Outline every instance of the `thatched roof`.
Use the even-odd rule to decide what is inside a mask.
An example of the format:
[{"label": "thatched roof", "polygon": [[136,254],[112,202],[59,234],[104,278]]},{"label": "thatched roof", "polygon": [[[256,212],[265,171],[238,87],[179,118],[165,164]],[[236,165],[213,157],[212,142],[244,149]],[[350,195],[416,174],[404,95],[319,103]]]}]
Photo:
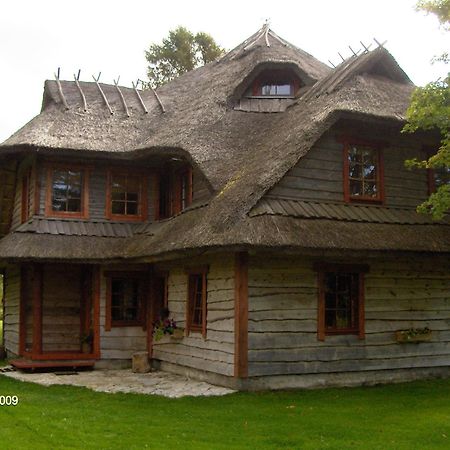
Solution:
[{"label": "thatched roof", "polygon": [[[69,109],[64,108],[56,81],[46,81],[42,113],[0,146],[0,154],[39,149],[52,154],[67,153],[115,158],[140,158],[179,152],[200,169],[216,193],[208,205],[161,223],[143,227],[152,231],[152,236],[124,238],[123,256],[132,258],[189,248],[231,245],[307,245],[302,236],[311,235],[311,241],[324,248],[336,245],[322,233],[313,230],[313,225],[325,223],[330,230],[335,227],[343,232],[341,246],[355,246],[357,241],[345,240],[345,232],[375,233],[379,238],[369,241],[363,237],[361,243],[370,248],[389,247],[408,250],[450,251],[450,244],[441,229],[449,230],[445,225],[417,225],[421,219],[408,219],[407,225],[386,222],[372,223],[357,223],[351,220],[344,224],[337,219],[323,222],[322,218],[281,217],[268,214],[248,215],[262,197],[313,145],[322,135],[340,119],[348,117],[365,121],[379,121],[401,124],[414,86],[389,53],[383,48],[351,58],[333,70],[303,51],[286,42],[265,27],[218,61],[187,73],[156,90],[166,112],[161,108],[153,91],[139,91],[148,113],[146,113],[134,89],[120,88],[129,112],[128,116],[116,86],[100,85],[114,113],[110,113],[95,83],[80,83],[88,105],[85,112],[80,91],[74,82],[60,82]],[[238,98],[259,71],[276,63],[292,66],[307,87],[285,112],[276,114],[238,111],[234,107]],[[280,223],[304,234],[282,233],[278,237],[266,235],[264,227],[276,234]],[[426,227],[439,242],[418,243],[419,237]],[[0,244],[0,255],[14,255],[13,248],[2,240]],[[411,230],[394,242],[390,233],[407,227]],[[15,234],[16,244],[28,234],[37,234],[33,229]]]}]

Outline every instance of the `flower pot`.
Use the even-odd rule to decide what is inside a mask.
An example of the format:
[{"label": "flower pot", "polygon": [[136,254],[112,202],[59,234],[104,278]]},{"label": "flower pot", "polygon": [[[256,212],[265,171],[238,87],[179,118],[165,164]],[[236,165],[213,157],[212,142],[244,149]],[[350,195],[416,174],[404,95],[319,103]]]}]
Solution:
[{"label": "flower pot", "polygon": [[432,337],[432,330],[427,330],[426,332],[422,332],[414,333],[409,330],[396,331],[396,341],[400,343],[415,343],[426,342],[431,341]]},{"label": "flower pot", "polygon": [[184,329],[180,328],[176,328],[171,336],[171,339],[174,340],[180,340],[184,338]]}]

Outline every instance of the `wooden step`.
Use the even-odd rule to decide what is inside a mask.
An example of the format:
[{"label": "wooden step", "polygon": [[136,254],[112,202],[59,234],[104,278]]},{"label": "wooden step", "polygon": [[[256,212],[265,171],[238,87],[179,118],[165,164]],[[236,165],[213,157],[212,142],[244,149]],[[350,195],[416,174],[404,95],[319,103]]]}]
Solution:
[{"label": "wooden step", "polygon": [[17,369],[26,370],[33,370],[40,369],[38,370],[65,368],[77,369],[80,368],[93,368],[96,361],[90,360],[40,360],[38,361],[26,359],[17,359],[9,361],[10,364]]}]

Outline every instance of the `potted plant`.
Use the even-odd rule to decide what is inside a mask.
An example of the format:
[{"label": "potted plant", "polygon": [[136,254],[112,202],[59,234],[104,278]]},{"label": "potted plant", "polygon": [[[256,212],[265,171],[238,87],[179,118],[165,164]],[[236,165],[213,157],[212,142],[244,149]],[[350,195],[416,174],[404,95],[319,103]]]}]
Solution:
[{"label": "potted plant", "polygon": [[168,318],[160,318],[154,322],[153,329],[153,334],[155,341],[159,341],[163,336],[167,335],[171,336],[178,335],[179,332],[176,323],[174,319]]},{"label": "potted plant", "polygon": [[427,327],[422,328],[410,328],[406,330],[400,330],[396,332],[396,341],[400,343],[413,343],[426,342],[431,340],[432,336],[432,331]]}]

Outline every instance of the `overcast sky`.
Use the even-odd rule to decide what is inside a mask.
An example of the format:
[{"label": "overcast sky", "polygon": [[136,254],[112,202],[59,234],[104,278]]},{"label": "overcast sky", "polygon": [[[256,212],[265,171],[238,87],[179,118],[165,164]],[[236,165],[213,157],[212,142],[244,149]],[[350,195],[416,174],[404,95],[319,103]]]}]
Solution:
[{"label": "overcast sky", "polygon": [[304,0],[276,2],[265,0],[185,1],[119,0],[16,0],[2,2],[0,8],[0,78],[1,82],[0,141],[5,139],[40,112],[44,80],[53,77],[54,72],[61,66],[61,79],[73,79],[73,74],[81,69],[81,80],[92,81],[92,75],[102,72],[100,82],[110,83],[120,75],[120,85],[131,86],[131,81],[146,77],[146,63],[143,51],[152,43],[159,43],[171,30],[181,24],[194,32],[203,31],[210,33],[223,48],[231,49],[255,32],[268,18],[272,28],[277,34],[326,63],[330,60],[336,64],[340,61],[339,52],[344,56],[350,56],[349,44],[356,50],[362,46],[358,42],[373,43],[374,36],[378,41],[387,41],[386,47],[416,84],[423,84],[445,74],[446,66],[429,64],[432,57],[450,48],[450,34],[440,30],[436,18],[414,11],[415,0]]}]

